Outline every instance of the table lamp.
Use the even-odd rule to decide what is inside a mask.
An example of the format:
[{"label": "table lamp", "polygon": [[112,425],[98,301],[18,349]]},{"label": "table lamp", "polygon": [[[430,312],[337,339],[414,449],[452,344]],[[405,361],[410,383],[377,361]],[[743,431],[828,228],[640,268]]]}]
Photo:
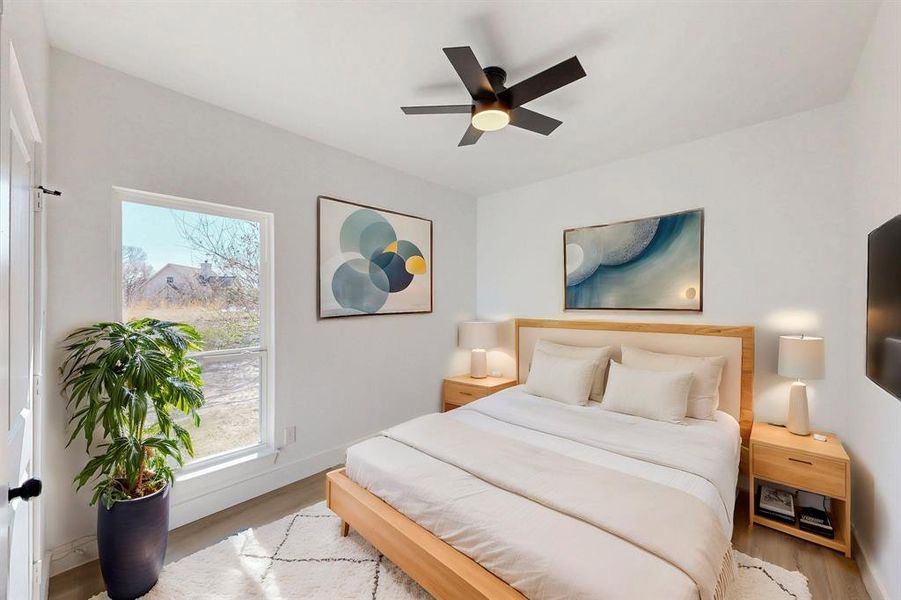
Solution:
[{"label": "table lamp", "polygon": [[802,336],[779,336],[778,374],[782,376],[797,379],[791,386],[787,427],[790,432],[799,435],[806,435],[810,434],[808,404],[806,385],[800,380],[805,379],[821,379],[824,375],[824,339],[820,337]]},{"label": "table lamp", "polygon": [[471,361],[470,378],[487,378],[487,357],[486,350],[498,346],[497,324],[493,322],[478,321],[462,322],[459,329],[459,347],[471,349]]}]

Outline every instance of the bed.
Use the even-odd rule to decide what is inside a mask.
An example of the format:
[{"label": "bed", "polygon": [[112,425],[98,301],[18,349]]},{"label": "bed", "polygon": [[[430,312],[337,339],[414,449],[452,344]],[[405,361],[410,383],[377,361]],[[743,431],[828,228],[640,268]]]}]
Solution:
[{"label": "bed", "polygon": [[533,349],[539,339],[584,346],[629,344],[660,352],[727,357],[720,386],[720,405],[714,421],[688,419],[682,426],[606,411],[597,406],[570,406],[528,394],[518,385],[446,414],[422,416],[348,449],[346,467],[328,474],[328,506],[361,535],[437,598],[633,598],[638,597],[721,598],[733,575],[731,553],[732,512],[742,447],[747,445],[752,413],[753,329],[748,327],[529,320],[514,322],[516,367],[520,382],[526,379]]}]

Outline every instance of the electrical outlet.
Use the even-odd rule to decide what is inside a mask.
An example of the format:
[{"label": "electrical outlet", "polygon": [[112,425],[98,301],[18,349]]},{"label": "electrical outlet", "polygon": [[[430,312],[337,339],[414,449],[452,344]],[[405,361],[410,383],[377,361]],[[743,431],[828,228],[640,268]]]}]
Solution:
[{"label": "electrical outlet", "polygon": [[296,442],[296,426],[292,425],[284,428],[283,437],[283,446],[287,446]]}]

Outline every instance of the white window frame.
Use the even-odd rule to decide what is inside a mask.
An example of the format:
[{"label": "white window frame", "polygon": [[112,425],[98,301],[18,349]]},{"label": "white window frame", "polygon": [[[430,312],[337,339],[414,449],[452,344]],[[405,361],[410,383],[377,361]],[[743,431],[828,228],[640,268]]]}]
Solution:
[{"label": "white window frame", "polygon": [[227,451],[192,461],[179,469],[179,476],[183,477],[212,471],[239,463],[244,459],[267,455],[275,452],[274,419],[274,339],[273,332],[274,298],[272,213],[191,199],[113,186],[112,237],[114,264],[113,304],[117,320],[121,321],[124,316],[122,285],[122,203],[127,202],[252,221],[258,223],[260,234],[260,315],[261,337],[259,346],[231,349],[204,351],[192,353],[192,357],[208,360],[216,360],[222,357],[235,358],[251,355],[260,356],[260,442],[255,445]]}]

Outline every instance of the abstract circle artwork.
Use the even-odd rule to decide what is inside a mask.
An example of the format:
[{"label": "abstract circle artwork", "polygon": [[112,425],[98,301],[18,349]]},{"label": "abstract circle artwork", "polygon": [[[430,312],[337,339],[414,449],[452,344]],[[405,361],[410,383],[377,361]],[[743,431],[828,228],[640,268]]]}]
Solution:
[{"label": "abstract circle artwork", "polygon": [[431,221],[419,218],[327,198],[320,196],[319,229],[320,253],[320,318],[341,316],[431,311]]}]

